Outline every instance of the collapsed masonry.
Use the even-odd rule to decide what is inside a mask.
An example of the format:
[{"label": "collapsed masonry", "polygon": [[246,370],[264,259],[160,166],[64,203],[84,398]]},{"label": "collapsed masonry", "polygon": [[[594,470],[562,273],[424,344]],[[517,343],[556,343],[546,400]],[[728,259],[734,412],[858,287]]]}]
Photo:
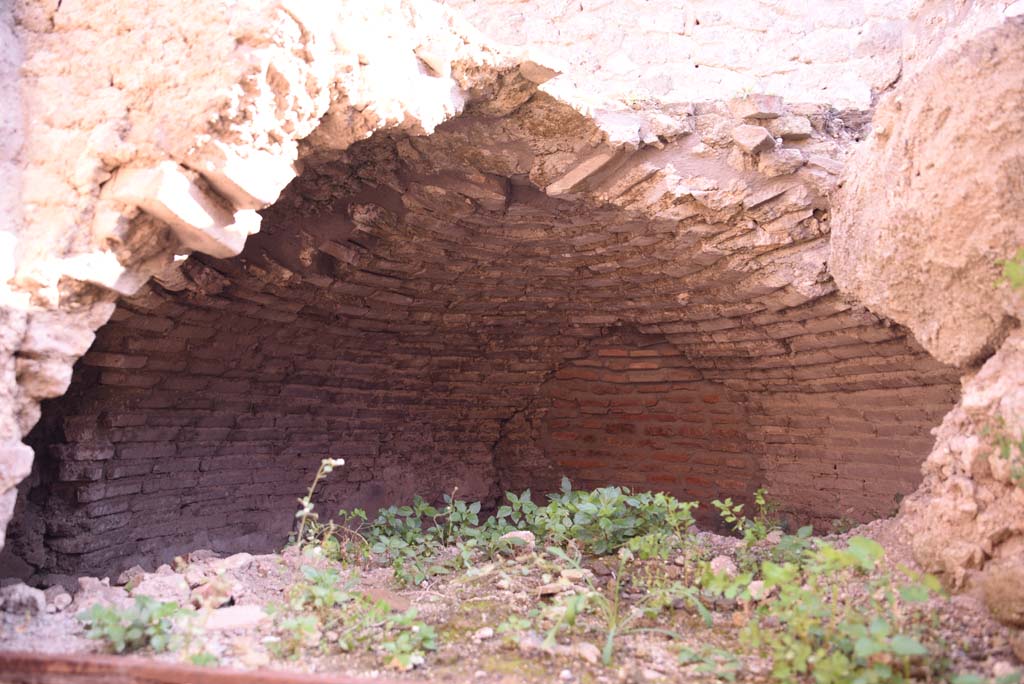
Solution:
[{"label": "collapsed masonry", "polygon": [[[186,36],[179,55],[168,49],[146,61],[85,64],[69,76],[50,76],[61,50],[110,38],[117,25],[28,3],[16,9],[14,29],[25,52],[21,92],[28,118],[21,155],[4,170],[21,174],[23,216],[10,233],[17,242],[2,330],[10,350],[0,400],[9,441],[0,459],[1,521],[13,511],[6,562],[36,575],[106,571],[208,545],[224,550],[273,546],[287,535],[295,502],[322,456],[343,456],[349,464],[325,489],[323,507],[376,506],[459,487],[459,496],[492,502],[505,489],[551,490],[564,473],[582,487],[611,483],[662,489],[687,499],[738,498],[766,485],[794,524],[889,515],[917,487],[934,428],[948,415],[905,515],[954,540],[921,534],[919,558],[963,584],[980,568],[1009,568],[1024,543],[1024,496],[1000,470],[949,461],[989,415],[1020,416],[1019,296],[992,286],[1007,245],[1021,242],[1020,227],[995,212],[978,238],[968,212],[997,202],[956,193],[935,201],[952,159],[930,150],[959,149],[977,164],[963,166],[964,187],[1012,177],[1022,151],[1009,104],[1021,104],[1022,25],[993,4],[917,35],[917,63],[902,62],[904,80],[881,99],[870,138],[866,101],[841,111],[794,85],[799,98],[702,90],[680,98],[594,96],[572,88],[573,66],[563,76],[515,50],[486,48],[469,26],[427,1],[324,9],[297,2],[265,2],[248,14],[212,17],[168,4],[155,11]],[[922,105],[952,73],[963,88],[983,76],[992,86],[957,115]],[[58,82],[100,78],[87,101],[72,89],[58,110],[42,106]],[[145,30],[126,34],[147,57],[153,41],[173,41],[150,16]],[[999,349],[957,406],[960,376]],[[984,440],[974,436],[971,464],[987,457]],[[997,208],[1019,211],[1022,196],[1009,194]],[[903,170],[908,149],[930,163]],[[918,118],[932,117],[931,134],[920,138]],[[874,68],[869,62],[863,78],[883,90]]]}]

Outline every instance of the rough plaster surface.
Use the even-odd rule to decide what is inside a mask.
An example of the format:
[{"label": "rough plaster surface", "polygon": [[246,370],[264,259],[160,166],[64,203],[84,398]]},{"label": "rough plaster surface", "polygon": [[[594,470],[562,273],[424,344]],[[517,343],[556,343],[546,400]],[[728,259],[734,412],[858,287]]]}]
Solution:
[{"label": "rough plaster surface", "polygon": [[[908,326],[936,358],[966,368],[962,400],[936,431],[937,443],[924,464],[924,484],[901,508],[914,537],[914,554],[927,569],[945,574],[954,585],[980,588],[994,616],[1019,625],[1024,602],[1019,573],[1024,560],[1024,489],[1011,478],[1024,456],[1014,446],[1006,459],[999,454],[998,436],[1019,441],[1024,429],[1021,317],[1024,312],[1024,296],[999,283],[999,260],[1012,256],[1024,243],[1024,185],[1021,107],[1024,103],[1024,18],[1016,16],[991,28],[989,7],[959,24],[947,23],[918,44],[928,46],[929,60],[880,100],[873,121],[873,132],[850,159],[835,213],[830,269],[839,285],[875,311]],[[944,17],[933,7],[933,18]]]},{"label": "rough plaster surface", "polygon": [[[749,490],[760,478],[793,495],[808,488],[855,503],[877,515],[880,496],[899,497],[928,441],[920,432],[953,402],[955,373],[930,359],[912,336],[943,362],[979,361],[999,345],[1020,303],[991,287],[991,256],[1019,238],[1019,23],[1007,3],[447,3],[500,41],[542,47],[563,75],[489,41],[441,7],[425,0],[330,5],[264,0],[219,7],[207,3],[151,2],[144,12],[113,2],[20,2],[4,17],[0,78],[9,82],[22,53],[20,98],[4,99],[1,172],[22,193],[0,233],[17,247],[0,302],[0,524],[32,454],[20,441],[39,419],[39,400],[61,395],[72,381],[72,366],[112,315],[113,326],[81,367],[99,368],[99,390],[79,370],[85,404],[95,408],[64,425],[61,491],[74,493],[73,509],[47,509],[60,538],[128,526],[145,479],[137,457],[189,463],[180,431],[251,429],[238,423],[202,426],[162,373],[203,372],[194,358],[178,368],[155,347],[139,355],[139,339],[183,340],[183,349],[229,353],[237,340],[197,333],[207,310],[231,311],[257,343],[289,327],[306,330],[313,341],[343,331],[355,332],[351,358],[326,358],[296,395],[322,406],[331,377],[344,381],[349,368],[391,385],[372,389],[384,420],[402,420],[412,399],[423,419],[381,433],[400,458],[425,432],[465,417],[440,410],[453,390],[437,385],[454,372],[487,389],[487,378],[503,378],[498,411],[469,392],[460,400],[483,412],[471,447],[481,469],[466,474],[482,492],[542,472],[552,461],[588,480],[622,475],[608,455],[591,448],[595,435],[639,456],[686,447],[685,469],[651,468],[645,483]],[[1019,344],[1013,336],[967,385],[964,402],[943,423],[922,490],[906,505],[906,515],[945,521],[950,550],[978,544],[982,554],[937,554],[923,541],[918,552],[929,564],[960,578],[989,558],[1012,559],[1019,532],[932,513],[947,507],[950,491],[970,491],[996,519],[1019,503],[997,471],[956,473],[940,463],[974,411],[994,414],[997,398],[1019,386]],[[205,359],[225,393],[254,391],[225,357]],[[397,338],[408,356],[358,364]],[[681,406],[697,419],[671,429],[691,443],[664,445]],[[265,217],[270,223],[257,239],[257,212],[303,175]],[[397,370],[409,363],[427,388],[403,386]],[[155,479],[194,490],[201,474]],[[403,478],[400,465],[379,462],[381,479]],[[847,456],[822,471],[823,445]],[[882,95],[872,137],[863,139],[875,99]],[[453,368],[423,362],[451,349]],[[108,405],[126,408],[123,426],[111,423]],[[229,466],[216,486],[234,486]],[[843,301],[827,266],[853,301]],[[885,478],[873,477],[881,465],[893,469]]]},{"label": "rough plaster surface", "polygon": [[1024,120],[1019,114],[1024,103],[1024,18],[980,34],[937,58],[929,68],[906,80],[880,101],[872,122],[872,134],[851,159],[835,217],[830,269],[839,284],[873,310],[912,328],[920,342],[940,360],[962,366],[990,356],[1021,315],[1020,301],[1007,286],[997,287],[1000,259],[1011,257],[1024,240],[1020,217],[1024,214]]},{"label": "rough plaster surface", "polygon": [[444,0],[448,6],[459,9],[473,24],[495,39],[515,45],[526,45],[556,57],[565,65],[567,78],[590,92],[632,98],[656,97],[672,100],[727,99],[746,92],[782,94],[794,102],[826,102],[840,109],[867,109],[875,92],[882,90],[898,78],[901,67],[901,42],[911,1],[888,2],[833,0],[822,2],[775,2],[760,0],[650,2],[645,0],[528,0],[520,3],[503,0]]},{"label": "rough plaster surface", "polygon": [[1005,585],[993,592],[985,585],[1003,582],[1004,569],[1024,566],[1024,489],[1012,480],[1014,468],[1022,468],[1021,454],[1015,449],[1006,460],[998,449],[996,438],[999,434],[1019,440],[1024,409],[1024,334],[1016,330],[978,372],[965,379],[962,400],[936,430],[937,443],[924,465],[925,479],[920,489],[903,504],[903,517],[912,533],[915,556],[928,571],[945,573],[957,587],[970,586],[984,588],[987,602],[997,617],[1020,613],[1023,595],[1019,579],[1011,574]]}]

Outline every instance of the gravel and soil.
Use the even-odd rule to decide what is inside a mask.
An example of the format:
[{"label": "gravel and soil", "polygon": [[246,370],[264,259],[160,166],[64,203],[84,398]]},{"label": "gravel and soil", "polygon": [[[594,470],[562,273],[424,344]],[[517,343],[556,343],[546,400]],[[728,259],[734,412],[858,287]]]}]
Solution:
[{"label": "gravel and soil", "polygon": [[[572,569],[540,549],[520,548],[517,555],[478,560],[470,569],[436,576],[419,587],[400,587],[389,568],[366,562],[344,565],[315,556],[302,556],[292,547],[279,554],[218,557],[207,551],[192,552],[173,568],[165,565],[150,574],[134,568],[114,579],[81,578],[73,600],[59,588],[25,598],[25,590],[9,582],[0,597],[16,593],[21,599],[5,601],[0,618],[0,649],[64,653],[106,653],[104,642],[88,639],[76,614],[97,602],[128,606],[133,595],[146,595],[183,605],[224,603],[223,607],[200,609],[197,620],[203,646],[219,666],[246,669],[265,668],[442,682],[480,681],[509,683],[582,682],[771,681],[771,661],[745,654],[738,641],[739,629],[752,617],[752,602],[718,599],[704,601],[714,619],[709,627],[691,607],[681,602],[635,624],[654,630],[619,637],[610,666],[600,662],[605,633],[596,614],[583,614],[574,628],[561,632],[553,646],[543,639],[570,595],[596,589],[610,595],[619,565],[618,557],[584,558],[581,569]],[[436,629],[438,649],[426,652],[423,664],[407,670],[397,666],[375,643],[360,644],[349,653],[326,653],[317,646],[303,649],[297,657],[279,657],[279,625],[262,610],[270,604],[286,604],[293,587],[307,580],[301,567],[340,568],[342,583],[399,613],[415,607],[418,619]],[[1021,668],[1020,634],[991,620],[977,597],[964,594],[930,599],[925,612],[931,615],[930,637],[945,642],[950,671],[982,674],[982,681],[1005,681]],[[693,582],[699,560],[713,560],[720,567],[745,564],[771,547],[772,538],[749,550],[738,539],[697,531],[684,551],[673,551],[669,560],[632,561],[620,580],[624,614],[646,598],[645,594],[674,581]],[[887,568],[912,567],[905,531],[897,520],[881,520],[829,539],[838,546],[854,534],[873,538],[885,547]],[[684,650],[736,656],[717,655],[681,665],[679,653]],[[156,659],[181,660],[182,653],[148,654]],[[509,629],[510,615],[527,619],[515,628]],[[45,602],[41,613],[32,608],[40,596]],[[849,585],[843,591],[860,592],[864,587]]]}]

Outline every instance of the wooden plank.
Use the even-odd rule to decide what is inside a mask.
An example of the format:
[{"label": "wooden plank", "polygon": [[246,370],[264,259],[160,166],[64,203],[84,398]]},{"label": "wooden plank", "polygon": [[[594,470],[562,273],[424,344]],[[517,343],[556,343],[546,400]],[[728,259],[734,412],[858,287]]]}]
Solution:
[{"label": "wooden plank", "polygon": [[[4,684],[371,684],[398,684],[392,680],[354,678],[343,675],[307,674],[303,673],[265,670],[249,671],[226,668],[199,667],[135,657],[85,654],[54,654],[30,652],[0,652],[0,681]],[[410,684],[410,680],[404,680],[403,684]]]}]

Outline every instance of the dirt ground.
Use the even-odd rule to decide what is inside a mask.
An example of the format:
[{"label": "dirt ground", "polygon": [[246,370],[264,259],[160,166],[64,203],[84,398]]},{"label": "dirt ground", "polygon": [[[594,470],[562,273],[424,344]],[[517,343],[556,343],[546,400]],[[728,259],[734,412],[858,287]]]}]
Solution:
[{"label": "dirt ground", "polygon": [[[580,569],[568,569],[540,550],[522,550],[517,556],[478,561],[468,570],[440,575],[416,588],[398,586],[389,567],[377,567],[371,562],[340,567],[341,582],[399,613],[415,607],[418,618],[437,631],[437,650],[426,652],[423,664],[407,669],[398,666],[372,643],[353,648],[350,653],[326,653],[316,646],[302,649],[298,657],[281,657],[274,647],[281,630],[260,608],[286,602],[293,586],[304,581],[302,566],[339,567],[335,562],[298,554],[293,547],[281,554],[216,557],[208,552],[194,552],[174,569],[165,565],[154,573],[127,572],[128,591],[115,580],[84,578],[72,604],[60,610],[53,606],[36,615],[1,613],[0,649],[72,653],[106,653],[104,642],[88,639],[76,614],[97,602],[127,605],[133,593],[186,604],[193,589],[219,578],[226,588],[223,607],[198,611],[202,644],[219,666],[246,669],[264,668],[446,682],[477,681],[501,683],[715,681],[768,682],[771,678],[771,661],[738,653],[738,632],[751,615],[749,603],[714,598],[705,602],[713,618],[709,627],[691,606],[675,605],[633,624],[650,630],[617,638],[611,665],[600,662],[604,635],[597,614],[582,614],[574,628],[561,632],[554,644],[544,644],[545,631],[559,615],[566,597],[593,589],[610,593],[618,566],[617,557],[585,558]],[[974,672],[998,682],[1022,667],[1013,654],[1010,631],[988,618],[980,602],[969,594],[931,599],[926,611],[933,616],[933,634],[948,643],[949,672]],[[736,539],[699,531],[687,553],[663,560],[634,561],[620,583],[625,613],[637,605],[651,587],[676,580],[691,583],[698,560],[724,556],[742,562],[743,545]],[[875,539],[886,548],[888,566],[911,565],[904,532],[896,520],[878,521],[849,532]],[[515,629],[502,628],[512,615],[528,619],[532,624]],[[687,664],[680,663],[681,650],[711,654]],[[150,655],[156,659],[181,660],[181,652]],[[328,633],[326,641],[338,640],[336,635]]]}]

